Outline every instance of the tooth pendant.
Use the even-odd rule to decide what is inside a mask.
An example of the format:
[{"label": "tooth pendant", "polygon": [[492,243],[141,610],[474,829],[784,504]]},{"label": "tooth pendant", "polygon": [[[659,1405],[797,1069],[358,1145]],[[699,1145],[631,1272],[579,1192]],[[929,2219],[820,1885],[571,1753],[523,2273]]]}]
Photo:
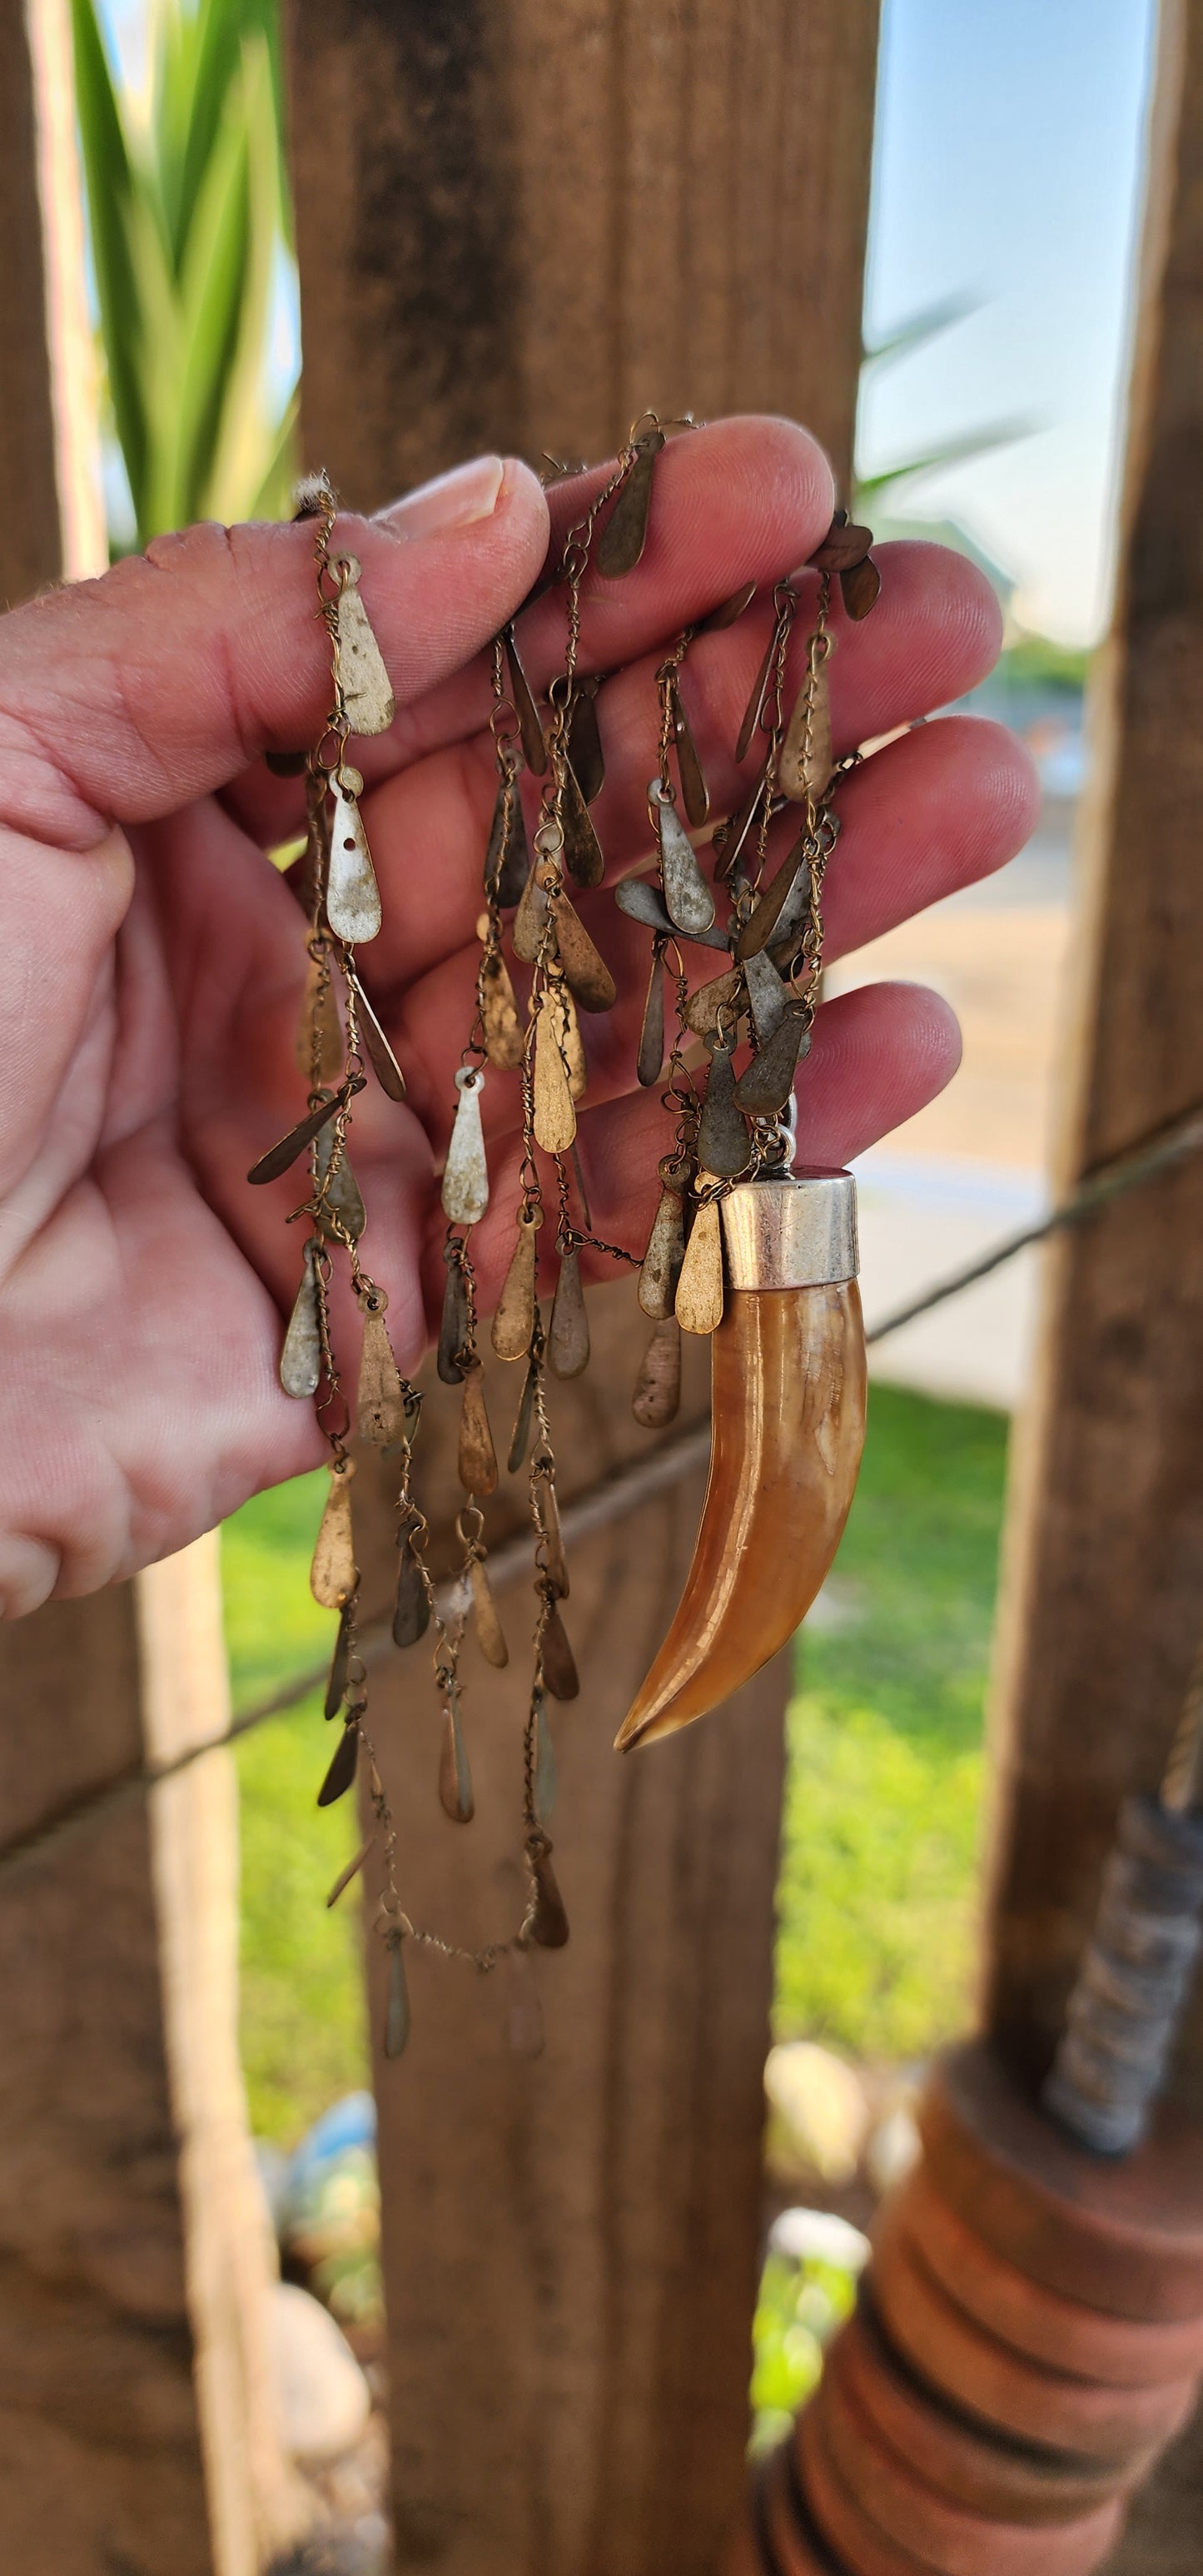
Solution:
[{"label": "tooth pendant", "polygon": [[442,1183],[442,1207],[450,1222],[471,1226],[482,1218],[488,1205],[489,1186],[480,1110],[480,1094],[484,1086],[484,1072],[474,1067],[460,1067],[454,1076],[459,1098]]},{"label": "tooth pendant", "polygon": [[334,935],[352,945],[362,944],[378,936],[382,923],[381,901],[358,801],[364,783],[359,773],[346,765],[331,780],[333,807],[326,903],[326,918]]}]

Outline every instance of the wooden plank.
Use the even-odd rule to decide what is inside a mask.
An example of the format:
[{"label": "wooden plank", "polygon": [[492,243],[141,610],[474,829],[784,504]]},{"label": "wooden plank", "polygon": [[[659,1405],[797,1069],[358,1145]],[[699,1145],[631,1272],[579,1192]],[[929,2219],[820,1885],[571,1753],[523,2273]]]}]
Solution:
[{"label": "wooden plank", "polygon": [[4,384],[0,407],[0,489],[20,496],[20,506],[6,509],[0,541],[0,604],[14,604],[61,575],[62,545],[55,466],[55,435],[50,372],[47,355],[45,244],[38,191],[39,132],[25,0],[0,0],[0,28],[6,72],[5,147],[0,159],[0,346],[4,351]]},{"label": "wooden plank", "polygon": [[[436,2565],[445,2576],[710,2574],[742,2492],[786,1673],[770,1670],[720,1719],[620,1764],[609,1747],[636,1680],[668,1623],[691,1546],[699,1481],[577,1547],[567,1621],[588,1678],[581,1699],[555,1719],[561,1774],[557,1856],[574,1925],[569,1950],[538,1965],[549,2025],[547,2055],[533,2067],[508,2054],[494,1983],[420,1958],[413,1965],[414,2038],[402,2063],[378,2071],[399,2568]],[[364,507],[478,449],[600,457],[646,404],[707,414],[762,407],[809,419],[847,475],[855,401],[876,46],[877,0],[812,0],[806,10],[705,0],[635,13],[600,0],[466,0],[436,13],[412,0],[291,0],[292,143],[303,310],[305,448]],[[469,1942],[508,1926],[520,1902],[515,1769],[526,1686],[516,1645],[507,1673],[475,1669],[466,1708],[479,1808],[469,1834],[447,1825],[436,1803],[437,1713],[422,1651],[373,1680],[373,1723],[400,1817],[415,1912]],[[628,1290],[593,1298],[595,1357],[587,1378],[554,1393],[564,1493],[643,1448],[628,1402],[643,1335]],[[456,1500],[446,1395],[422,1430],[425,1507],[444,1526]],[[390,1494],[378,1487],[366,1595],[381,1601],[395,1567]],[[502,1605],[519,1636],[530,1612],[522,1584]],[[497,1497],[488,1517],[494,1543],[519,1509]],[[508,1427],[518,1388],[505,1371],[497,1416]],[[694,1351],[691,1405],[703,1405],[705,1353]]]},{"label": "wooden plank", "polygon": [[[1029,1418],[1018,1433],[1009,1512],[993,1729],[999,1789],[988,1933],[987,2014],[1011,2060],[1033,2073],[1046,2065],[1087,1933],[1121,1794],[1157,1781],[1203,1621],[1203,1170],[1195,1161],[1118,1204],[1048,1254],[1039,1371]],[[1114,622],[1093,697],[1094,781],[1082,836],[1075,984],[1070,1013],[1057,1191],[1203,1097],[1203,885],[1198,862],[1203,760],[1197,717],[1203,685],[1203,545],[1199,533],[1199,460],[1203,452],[1203,9],[1197,0],[1166,0],[1153,122]],[[1186,2576],[1197,2567],[1203,2429],[1196,2421],[1141,2500],[1113,2565],[1116,2576]],[[1203,1997],[1179,2054],[1174,2090],[1203,2120]]]}]

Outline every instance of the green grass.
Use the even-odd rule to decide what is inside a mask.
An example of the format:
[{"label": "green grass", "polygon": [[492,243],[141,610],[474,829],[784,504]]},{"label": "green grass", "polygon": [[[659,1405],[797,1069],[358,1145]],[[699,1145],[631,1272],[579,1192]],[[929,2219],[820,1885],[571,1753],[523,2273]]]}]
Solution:
[{"label": "green grass", "polygon": [[[242,2046],[253,2126],[259,2135],[289,2147],[331,2102],[367,2081],[368,2054],[361,1977],[361,1915],[354,1890],[330,1913],[325,1896],[355,1844],[356,1817],[352,1798],[320,1813],[314,1802],[331,1747],[316,1694],[245,1739],[237,1751],[241,1796],[242,1878]],[[223,1534],[225,1609],[235,1707],[243,1707],[331,1650],[335,1621],[309,1595],[307,1572],[327,1482],[321,1470],[251,1500],[227,1525]]]},{"label": "green grass", "polygon": [[955,2032],[967,2010],[982,1774],[981,1740],[1008,1430],[1003,1416],[874,1385],[863,1473],[832,1585],[843,1623],[805,1633],[799,1645],[799,1689],[789,1720],[790,1770],[783,1838],[776,2020],[778,2037],[819,2037],[857,2057],[905,2061]]},{"label": "green grass", "polygon": [[[780,1892],[777,2035],[820,2037],[858,2057],[899,2061],[919,2054],[956,2029],[965,2016],[981,1775],[981,1729],[1005,1458],[1003,1417],[875,1386],[862,1479],[832,1586],[844,1624],[811,1631],[800,1649],[800,1690],[790,1714],[791,1759]],[[330,1914],[324,1897],[354,1843],[352,1802],[320,1814],[314,1802],[328,1747],[316,1696],[251,1736],[237,1751],[242,1794],[242,2032],[252,2115],[258,2133],[289,2145],[330,2101],[366,2080],[367,2052],[360,1977],[360,1914],[353,1892]],[[241,1707],[329,1650],[334,1618],[311,1602],[306,1575],[326,1483],[320,1471],[248,1503],[224,1531],[226,1611],[235,1703]]]}]

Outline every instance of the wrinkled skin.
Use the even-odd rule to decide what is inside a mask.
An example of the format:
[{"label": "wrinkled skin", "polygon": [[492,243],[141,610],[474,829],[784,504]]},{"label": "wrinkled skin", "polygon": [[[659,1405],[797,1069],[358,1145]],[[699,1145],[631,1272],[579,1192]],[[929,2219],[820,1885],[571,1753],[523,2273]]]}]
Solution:
[{"label": "wrinkled skin", "polygon": [[[302,789],[267,772],[261,754],[312,742],[329,701],[328,649],[314,610],[311,528],[197,528],[0,620],[0,730],[4,787],[0,1165],[0,1601],[6,1616],[97,1587],[183,1545],[261,1487],[312,1465],[322,1453],[309,1408],[284,1397],[276,1374],[281,1325],[300,1271],[296,1175],[258,1192],[245,1186],[251,1161],[305,1109],[293,1045],[304,969],[303,924],[293,892],[265,853],[300,828]],[[356,1105],[352,1158],[370,1210],[365,1259],[386,1288],[400,1364],[415,1365],[436,1323],[443,1278],[437,1175],[454,1105],[453,1073],[471,1018],[480,873],[494,795],[487,640],[535,581],[549,544],[579,512],[587,478],[544,493],[525,467],[493,461],[336,533],[363,561],[363,594],[397,690],[391,733],[352,750],[368,781],[364,814],[384,897],[385,929],[361,965],[410,1083],[404,1109],[370,1088]],[[647,851],[646,784],[656,765],[655,665],[666,639],[753,576],[762,584],[804,561],[829,525],[833,490],[824,457],[804,431],[780,420],[731,420],[679,438],[660,458],[643,563],[621,582],[587,584],[581,666],[629,666],[602,694],[610,777],[594,813],[613,875]],[[903,735],[866,762],[840,793],[844,827],[828,887],[828,955],[834,958],[1012,856],[1032,826],[1035,790],[1025,754],[999,727],[958,717]],[[969,563],[919,542],[880,548],[883,597],[861,627],[836,612],[832,697],[837,752],[942,707],[986,673],[999,646],[998,608]],[[956,1068],[958,1033],[946,1005],[918,987],[880,984],[825,1006],[800,1081],[800,1160],[839,1165],[931,1099]],[[636,1247],[647,1234],[667,1134],[659,1099],[633,1087],[648,938],[599,890],[579,907],[619,981],[620,1006],[586,1025],[592,1082],[578,1137],[598,1233]],[[683,686],[718,812],[737,795],[732,746],[772,613],[762,600],[730,631],[698,641]],[[512,1245],[519,1146],[514,1078],[489,1076],[482,1103],[493,1168],[492,1204],[473,1241],[485,1312],[495,1300]],[[522,619],[523,657],[539,686],[562,655],[563,602],[553,591]],[[691,950],[694,981],[714,973],[711,952]]]}]

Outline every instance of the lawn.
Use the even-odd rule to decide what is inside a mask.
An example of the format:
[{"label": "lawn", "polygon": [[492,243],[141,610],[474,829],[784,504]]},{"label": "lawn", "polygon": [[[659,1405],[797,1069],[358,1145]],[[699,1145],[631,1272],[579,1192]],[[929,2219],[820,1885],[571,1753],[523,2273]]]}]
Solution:
[{"label": "lawn", "polygon": [[[921,2054],[964,2019],[981,1783],[981,1731],[1008,1426],[1002,1416],[874,1386],[864,1468],[825,1615],[800,1646],[799,1689],[790,1712],[790,1770],[780,1894],[777,2033],[815,2036],[859,2057],[897,2061]],[[366,2041],[359,1981],[359,1914],[354,1898],[328,1914],[324,1897],[353,1845],[351,1801],[319,1814],[314,1802],[326,1754],[317,1700],[262,1727],[239,1748],[243,1849],[243,2044],[253,2119],[258,2133],[289,2145],[331,2100],[365,2081]],[[253,1500],[225,1529],[226,1612],[236,1706],[244,1706],[326,1652],[335,1623],[310,1600],[306,1573],[326,1481],[320,1472]]]}]

